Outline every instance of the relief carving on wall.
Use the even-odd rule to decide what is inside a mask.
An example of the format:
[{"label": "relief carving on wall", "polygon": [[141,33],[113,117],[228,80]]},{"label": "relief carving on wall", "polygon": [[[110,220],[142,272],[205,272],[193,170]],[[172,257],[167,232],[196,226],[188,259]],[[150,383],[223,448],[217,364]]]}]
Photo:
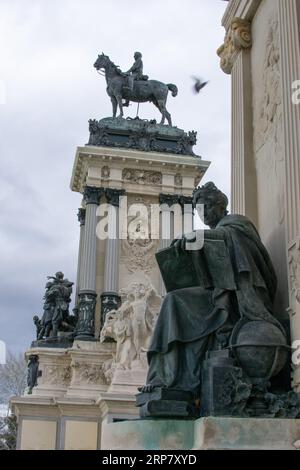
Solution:
[{"label": "relief carving on wall", "polygon": [[225,37],[224,44],[217,49],[217,53],[221,60],[220,63],[221,69],[227,74],[231,74],[232,69],[238,53],[243,49],[247,49],[252,46],[251,23],[247,20],[240,18],[236,17],[231,20],[230,26]]},{"label": "relief carving on wall", "polygon": [[264,143],[273,129],[278,126],[278,122],[281,116],[281,102],[280,79],[280,57],[278,20],[272,20],[269,24],[267,38],[265,44],[265,51],[262,69],[262,86],[257,87],[262,95],[257,96],[257,102],[255,106],[256,114],[254,121],[255,128],[255,146],[258,150]]},{"label": "relief carving on wall", "polygon": [[122,178],[124,181],[136,184],[145,185],[161,185],[162,183],[162,173],[160,172],[148,170],[144,170],[134,169],[125,168],[122,172]]},{"label": "relief carving on wall", "polygon": [[110,175],[110,168],[107,166],[103,166],[101,169],[101,175],[102,179],[109,179]]},{"label": "relief carving on wall", "polygon": [[112,362],[108,360],[109,366],[107,362],[94,364],[73,360],[71,364],[73,374],[72,375],[72,385],[87,385],[92,384],[97,385],[102,384],[106,385],[109,381],[106,375],[107,370]]},{"label": "relief carving on wall", "polygon": [[152,198],[142,197],[128,198],[128,207],[132,204],[142,204],[142,210],[133,217],[128,219],[128,224],[127,229],[128,237],[121,241],[121,255],[124,263],[127,269],[130,273],[141,271],[147,274],[152,270],[155,263],[155,253],[159,246],[159,239],[151,239],[151,226],[150,222],[151,204],[158,202]]},{"label": "relief carving on wall", "polygon": [[290,307],[292,311],[292,315],[296,313],[296,308],[297,304],[300,305],[300,237],[295,244],[290,248],[289,253],[289,266],[290,288],[290,299],[291,303]]},{"label": "relief carving on wall", "polygon": [[126,255],[126,266],[128,271],[132,273],[140,270],[147,274],[153,269],[154,259],[154,254],[157,250],[159,242],[157,240],[145,239],[136,239],[136,240],[127,238],[129,239],[122,240],[122,250]]},{"label": "relief carving on wall", "polygon": [[42,367],[42,371],[41,382],[39,379],[39,385],[51,385],[67,387],[70,383],[71,377],[71,367],[59,364],[46,364]]},{"label": "relief carving on wall", "polygon": [[112,311],[106,316],[106,320],[103,328],[101,332],[100,341],[104,341],[108,336],[116,341],[116,354],[111,369],[113,371],[117,369],[126,370],[147,367],[146,357],[146,353],[160,307],[161,301],[161,297],[157,295],[155,288],[151,284],[149,280],[145,282],[136,282],[132,283],[126,288],[121,290],[122,304],[118,310]]},{"label": "relief carving on wall", "polygon": [[182,176],[179,172],[178,174],[176,174],[174,178],[174,182],[176,187],[181,187],[182,185]]},{"label": "relief carving on wall", "polygon": [[266,36],[264,58],[262,64],[261,71],[262,83],[257,85],[255,88],[257,96],[254,93],[254,146],[257,170],[263,175],[266,180],[270,176],[276,194],[277,218],[279,224],[283,224],[284,220],[284,183],[283,185],[284,169],[283,135],[282,112],[282,101],[280,83],[280,57],[279,34],[278,18],[273,19],[269,23]]}]

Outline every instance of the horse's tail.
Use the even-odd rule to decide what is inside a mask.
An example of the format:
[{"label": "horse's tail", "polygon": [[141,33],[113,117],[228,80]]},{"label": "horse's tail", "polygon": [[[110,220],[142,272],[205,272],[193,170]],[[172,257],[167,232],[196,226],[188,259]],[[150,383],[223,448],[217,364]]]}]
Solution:
[{"label": "horse's tail", "polygon": [[172,96],[175,97],[176,97],[178,93],[178,89],[176,85],[172,84],[167,84],[168,89],[172,92]]}]

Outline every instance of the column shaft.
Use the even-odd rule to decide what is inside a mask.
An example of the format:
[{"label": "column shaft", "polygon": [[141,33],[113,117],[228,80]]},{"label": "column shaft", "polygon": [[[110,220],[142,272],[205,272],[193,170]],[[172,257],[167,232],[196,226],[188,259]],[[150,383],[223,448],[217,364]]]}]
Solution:
[{"label": "column shaft", "polygon": [[[172,207],[179,204],[179,195],[175,195],[159,194],[159,203],[161,207],[160,216],[160,242],[159,249],[169,248],[170,244],[174,238],[174,236],[179,235],[174,233],[174,212],[172,211]],[[160,277],[160,294],[163,299],[166,295],[166,291],[162,277]],[[168,217],[164,216],[169,213],[169,228],[164,225],[168,219]],[[164,237],[168,234],[170,238],[162,238]]]},{"label": "column shaft", "polygon": [[232,157],[231,166],[231,199],[232,213],[247,215],[256,225],[257,221],[257,188],[253,149],[253,126],[252,103],[251,62],[251,54],[250,50],[241,50],[238,55],[232,69],[232,149],[231,153]]},{"label": "column shaft", "polygon": [[85,243],[83,244],[82,257],[81,287],[81,290],[88,290],[95,291],[96,287],[96,220],[97,204],[88,204],[86,208],[85,236]]},{"label": "column shaft", "polygon": [[112,226],[112,233],[116,233],[116,238],[108,238],[106,242],[105,264],[104,279],[104,292],[118,292],[119,268],[119,240],[118,235],[119,223],[118,225],[119,208],[112,205],[111,210],[111,215],[110,219]]},{"label": "column shaft", "polygon": [[104,325],[106,316],[109,311],[117,309],[120,305],[121,301],[119,294],[119,219],[119,199],[126,191],[112,188],[107,188],[105,192],[107,201],[111,206],[109,209],[110,213],[109,214],[109,236],[106,241],[104,276],[104,290],[101,296],[101,327]]},{"label": "column shaft", "polygon": [[78,308],[78,321],[76,329],[76,339],[85,340],[94,340],[95,313],[96,297],[97,297],[96,290],[96,225],[97,221],[96,217],[97,207],[100,201],[100,198],[103,191],[102,188],[86,187],[84,193],[84,199],[86,204],[85,225],[85,230],[82,247],[80,278],[79,303]]}]

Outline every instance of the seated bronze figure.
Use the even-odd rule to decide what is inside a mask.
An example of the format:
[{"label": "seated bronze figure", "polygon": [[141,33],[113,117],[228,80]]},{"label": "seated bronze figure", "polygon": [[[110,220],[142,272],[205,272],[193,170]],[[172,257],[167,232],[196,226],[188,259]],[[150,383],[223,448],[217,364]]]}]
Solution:
[{"label": "seated bronze figure", "polygon": [[[298,400],[292,392],[277,396],[270,392],[270,379],[281,371],[287,362],[288,352],[286,333],[282,325],[273,315],[273,304],[277,286],[276,276],[272,263],[255,227],[247,217],[240,215],[229,215],[227,211],[228,199],[213,183],[208,183],[194,192],[194,206],[202,204],[204,208],[204,221],[211,229],[204,231],[204,243],[201,249],[187,252],[187,240],[191,241],[191,234],[173,241],[171,248],[156,255],[168,292],[162,305],[148,352],[149,369],[146,384],[137,396],[137,404],[140,408],[142,417],[159,416],[186,417],[212,414],[260,416],[293,416],[298,414]],[[278,407],[278,399],[282,405]]]}]

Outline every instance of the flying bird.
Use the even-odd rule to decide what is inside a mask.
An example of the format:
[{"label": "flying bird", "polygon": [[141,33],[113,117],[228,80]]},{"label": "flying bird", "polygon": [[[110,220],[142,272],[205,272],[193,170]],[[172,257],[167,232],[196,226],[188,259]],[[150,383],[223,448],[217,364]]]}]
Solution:
[{"label": "flying bird", "polygon": [[194,93],[199,93],[201,89],[203,89],[208,83],[208,81],[201,82],[203,81],[199,78],[194,76],[192,77],[191,77],[195,82],[194,86],[193,84],[193,89]]}]

